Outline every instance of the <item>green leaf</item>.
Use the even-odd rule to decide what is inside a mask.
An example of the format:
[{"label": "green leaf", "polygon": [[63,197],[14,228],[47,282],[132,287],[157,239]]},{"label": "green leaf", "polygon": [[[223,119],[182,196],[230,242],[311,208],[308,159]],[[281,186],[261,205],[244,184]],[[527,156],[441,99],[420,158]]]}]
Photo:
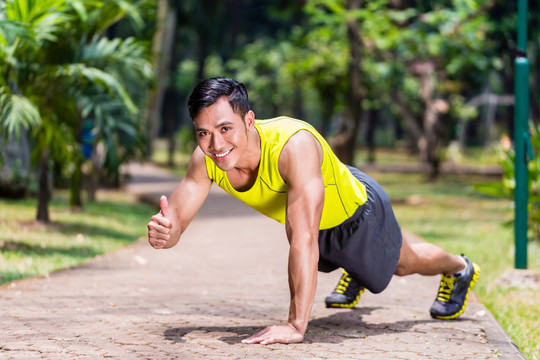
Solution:
[{"label": "green leaf", "polygon": [[484,183],[482,184],[477,184],[473,185],[474,189],[479,192],[489,195],[497,197],[505,198],[508,197],[508,193],[506,191],[504,187],[501,183]]},{"label": "green leaf", "polygon": [[23,96],[10,94],[0,94],[0,123],[7,131],[7,135],[14,135],[18,138],[20,134],[20,128],[21,126],[27,129],[41,125],[41,117],[39,111],[29,99]]}]

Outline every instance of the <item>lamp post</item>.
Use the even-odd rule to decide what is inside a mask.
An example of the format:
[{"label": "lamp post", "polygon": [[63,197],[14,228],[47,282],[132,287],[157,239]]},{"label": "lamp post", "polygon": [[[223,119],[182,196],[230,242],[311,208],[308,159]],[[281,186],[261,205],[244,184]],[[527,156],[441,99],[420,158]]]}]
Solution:
[{"label": "lamp post", "polygon": [[515,210],[515,221],[514,225],[515,235],[515,269],[527,269],[527,227],[528,215],[527,211],[528,201],[528,175],[527,156],[531,156],[530,147],[530,138],[528,126],[529,110],[529,62],[526,56],[527,46],[527,0],[519,0],[518,5],[517,38],[517,55],[514,63],[515,67],[515,81],[514,85],[515,91],[514,122],[515,169],[515,188],[514,192]]}]

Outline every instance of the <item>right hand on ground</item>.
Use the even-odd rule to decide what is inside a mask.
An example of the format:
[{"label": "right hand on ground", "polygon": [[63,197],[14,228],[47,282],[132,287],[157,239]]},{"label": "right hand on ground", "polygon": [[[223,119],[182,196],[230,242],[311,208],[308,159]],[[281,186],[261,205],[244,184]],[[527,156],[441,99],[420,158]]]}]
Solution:
[{"label": "right hand on ground", "polygon": [[161,249],[165,247],[170,238],[172,225],[168,218],[168,201],[166,196],[161,196],[160,201],[160,211],[156,215],[152,216],[151,221],[147,224],[148,232],[148,240],[151,246],[157,249]]}]

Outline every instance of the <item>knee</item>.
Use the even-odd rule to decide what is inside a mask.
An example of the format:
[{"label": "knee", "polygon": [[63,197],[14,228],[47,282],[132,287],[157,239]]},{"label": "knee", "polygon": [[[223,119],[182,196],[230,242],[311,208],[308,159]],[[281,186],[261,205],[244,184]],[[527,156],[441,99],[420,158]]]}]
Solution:
[{"label": "knee", "polygon": [[404,264],[398,264],[394,273],[395,275],[400,276],[404,276],[412,274],[411,269],[407,266]]}]

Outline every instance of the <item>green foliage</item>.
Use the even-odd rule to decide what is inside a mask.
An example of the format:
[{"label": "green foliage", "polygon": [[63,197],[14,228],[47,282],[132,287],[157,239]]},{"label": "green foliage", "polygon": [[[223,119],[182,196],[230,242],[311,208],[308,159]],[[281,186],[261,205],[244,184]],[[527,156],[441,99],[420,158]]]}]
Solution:
[{"label": "green foliage", "polygon": [[[279,113],[286,113],[291,114],[291,108],[293,107],[294,93],[294,83],[291,79],[287,67],[283,66],[293,51],[291,44],[285,41],[276,42],[268,38],[264,38],[244,47],[240,55],[240,58],[231,60],[227,63],[227,69],[234,73],[238,80],[245,83],[251,94],[250,101],[252,105],[259,117],[272,117]],[[245,67],[245,60],[241,59],[249,59],[250,66]]]},{"label": "green foliage", "polygon": [[[530,238],[534,240],[540,241],[540,126],[531,125],[531,142],[533,153],[533,159],[529,159],[528,164],[528,189],[529,193],[528,216],[528,223]],[[485,183],[475,185],[475,189],[480,192],[493,196],[514,200],[514,192],[516,184],[515,179],[515,153],[513,149],[509,148],[500,147],[500,164],[503,170],[503,176],[500,182]]]},{"label": "green foliage", "polygon": [[4,127],[3,135],[8,138],[8,134],[14,134],[16,138],[19,138],[21,126],[27,129],[41,125],[41,117],[39,112],[35,105],[26,97],[15,94],[10,94],[0,93],[0,122]]},{"label": "green foliage", "polygon": [[94,123],[95,143],[106,142],[106,165],[109,171],[117,177],[120,162],[142,152],[145,135],[139,115],[139,104],[143,103],[144,89],[149,86],[153,75],[146,45],[133,38],[119,39],[109,39],[103,35],[110,26],[127,17],[135,28],[141,28],[143,24],[137,6],[145,5],[150,1],[98,0],[85,1],[77,0],[48,0],[44,1],[14,0],[3,3],[0,13],[0,123],[5,127],[7,136],[16,135],[20,126],[32,128],[33,142],[33,158],[36,162],[45,151],[50,154],[52,160],[62,169],[74,172],[81,161],[80,134],[83,122],[89,120]]}]

